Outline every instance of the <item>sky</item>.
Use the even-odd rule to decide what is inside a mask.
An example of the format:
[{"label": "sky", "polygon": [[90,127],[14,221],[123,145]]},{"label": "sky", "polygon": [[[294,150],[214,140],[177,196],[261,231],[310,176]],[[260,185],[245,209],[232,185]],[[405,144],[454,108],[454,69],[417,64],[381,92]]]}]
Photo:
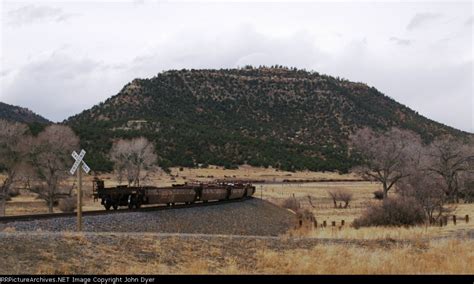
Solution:
[{"label": "sky", "polygon": [[473,71],[473,35],[474,15],[472,1],[458,2],[432,2],[428,1],[408,2],[392,1],[364,2],[360,1],[344,2],[325,1],[279,2],[226,1],[216,2],[186,1],[62,1],[0,1],[0,101],[28,108],[53,121],[59,122],[118,93],[125,84],[136,78],[150,78],[165,70],[188,68],[235,68],[247,65],[281,65],[300,68],[365,83],[429,118],[464,131],[474,132]]}]

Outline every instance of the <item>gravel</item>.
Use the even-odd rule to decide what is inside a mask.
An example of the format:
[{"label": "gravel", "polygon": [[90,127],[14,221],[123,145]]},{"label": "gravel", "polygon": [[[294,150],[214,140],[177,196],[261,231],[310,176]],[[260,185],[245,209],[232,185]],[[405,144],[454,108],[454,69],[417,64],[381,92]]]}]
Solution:
[{"label": "gravel", "polygon": [[[276,236],[284,233],[295,225],[295,215],[284,209],[262,200],[254,198],[246,201],[211,206],[143,212],[135,212],[83,217],[83,227],[85,232],[149,232],[172,233],[211,234],[269,236]],[[74,231],[76,227],[76,217],[63,217],[59,218],[31,221],[24,221],[9,223],[6,225],[18,231]]]}]

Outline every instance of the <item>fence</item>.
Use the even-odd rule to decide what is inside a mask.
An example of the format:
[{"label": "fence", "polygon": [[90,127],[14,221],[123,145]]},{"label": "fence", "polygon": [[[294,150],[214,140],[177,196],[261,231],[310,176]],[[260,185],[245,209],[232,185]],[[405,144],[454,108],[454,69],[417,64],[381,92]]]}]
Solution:
[{"label": "fence", "polygon": [[[341,229],[347,225],[344,219],[337,221],[331,221],[329,225],[327,220],[322,221],[322,223],[318,223],[314,216],[300,216],[298,219],[298,227],[301,228],[303,227],[315,229],[320,228],[324,228],[328,227]],[[466,224],[470,222],[469,215],[459,216],[454,215],[450,216],[443,216],[436,221],[436,222],[432,220],[431,225],[442,227],[448,225],[448,223],[453,223],[451,224],[456,225],[460,222],[465,222]]]}]

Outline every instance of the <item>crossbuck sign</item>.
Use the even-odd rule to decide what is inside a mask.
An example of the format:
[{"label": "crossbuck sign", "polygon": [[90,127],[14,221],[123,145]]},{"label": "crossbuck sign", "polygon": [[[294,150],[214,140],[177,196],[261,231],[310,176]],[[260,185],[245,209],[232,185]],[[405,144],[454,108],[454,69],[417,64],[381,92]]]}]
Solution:
[{"label": "crossbuck sign", "polygon": [[82,170],[87,174],[90,170],[89,166],[83,161],[84,155],[85,157],[86,152],[82,149],[80,153],[78,155],[75,150],[72,153],[72,157],[73,157],[75,161],[70,171],[71,175],[74,175],[77,170],[78,180],[77,205],[77,229],[78,231],[82,231],[82,175],[82,171],[77,167],[81,166]]},{"label": "crossbuck sign", "polygon": [[77,154],[76,151],[74,151],[72,152],[72,156],[75,160],[75,162],[70,171],[70,174],[73,175],[75,175],[74,174],[81,163],[82,161],[82,169],[83,169],[85,173],[89,173],[90,169],[88,165],[83,161],[83,159],[86,153],[84,150],[81,150],[80,154]]}]

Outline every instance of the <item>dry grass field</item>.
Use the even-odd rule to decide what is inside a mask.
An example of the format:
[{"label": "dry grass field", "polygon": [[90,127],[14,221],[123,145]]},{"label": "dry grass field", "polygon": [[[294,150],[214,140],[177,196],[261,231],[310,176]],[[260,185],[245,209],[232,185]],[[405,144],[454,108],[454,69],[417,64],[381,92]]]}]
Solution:
[{"label": "dry grass field", "polygon": [[11,244],[7,246],[0,246],[0,252],[3,256],[0,274],[11,273],[67,274],[232,274],[454,274],[474,274],[474,250],[468,249],[474,245],[474,241],[445,240],[431,241],[412,241],[407,243],[366,241],[357,243],[348,241],[344,243],[316,242],[311,243],[283,238],[275,239],[259,239],[219,236],[202,237],[198,236],[189,237],[177,235],[165,236],[157,234],[83,233],[9,233],[0,234],[0,242]]},{"label": "dry grass field", "polygon": [[[208,169],[172,169],[172,177],[162,174],[154,175],[147,183],[161,185],[196,180],[205,181],[222,178],[249,179],[265,179],[267,183],[257,185],[256,197],[281,205],[285,199],[294,198],[299,201],[302,207],[311,211],[320,225],[325,220],[328,226],[324,228],[305,225],[299,229],[296,223],[295,228],[278,237],[251,237],[207,235],[203,236],[166,236],[150,233],[74,233],[18,232],[7,226],[0,235],[0,254],[6,256],[0,264],[0,273],[59,273],[72,274],[76,273],[137,274],[197,274],[201,273],[224,274],[377,274],[474,274],[474,250],[470,249],[474,244],[474,204],[459,204],[453,208],[453,214],[460,216],[470,215],[471,219],[469,223],[459,219],[455,226],[450,219],[447,226],[423,226],[408,228],[377,227],[356,229],[350,226],[351,222],[360,215],[369,203],[380,202],[373,198],[373,192],[381,187],[376,183],[347,181],[338,182],[280,183],[284,179],[355,179],[353,175],[303,172],[297,173],[281,172],[270,169],[243,168],[238,170],[226,170],[212,167]],[[32,194],[25,193],[8,201],[7,210],[8,215],[46,212],[46,206]],[[335,188],[346,189],[354,195],[349,208],[334,208],[327,191]],[[101,209],[100,203],[90,199],[92,176],[87,176],[85,183],[85,210]],[[113,176],[105,174],[106,185],[116,184]],[[342,219],[346,225],[341,226]],[[337,226],[332,227],[333,220]]]}]

